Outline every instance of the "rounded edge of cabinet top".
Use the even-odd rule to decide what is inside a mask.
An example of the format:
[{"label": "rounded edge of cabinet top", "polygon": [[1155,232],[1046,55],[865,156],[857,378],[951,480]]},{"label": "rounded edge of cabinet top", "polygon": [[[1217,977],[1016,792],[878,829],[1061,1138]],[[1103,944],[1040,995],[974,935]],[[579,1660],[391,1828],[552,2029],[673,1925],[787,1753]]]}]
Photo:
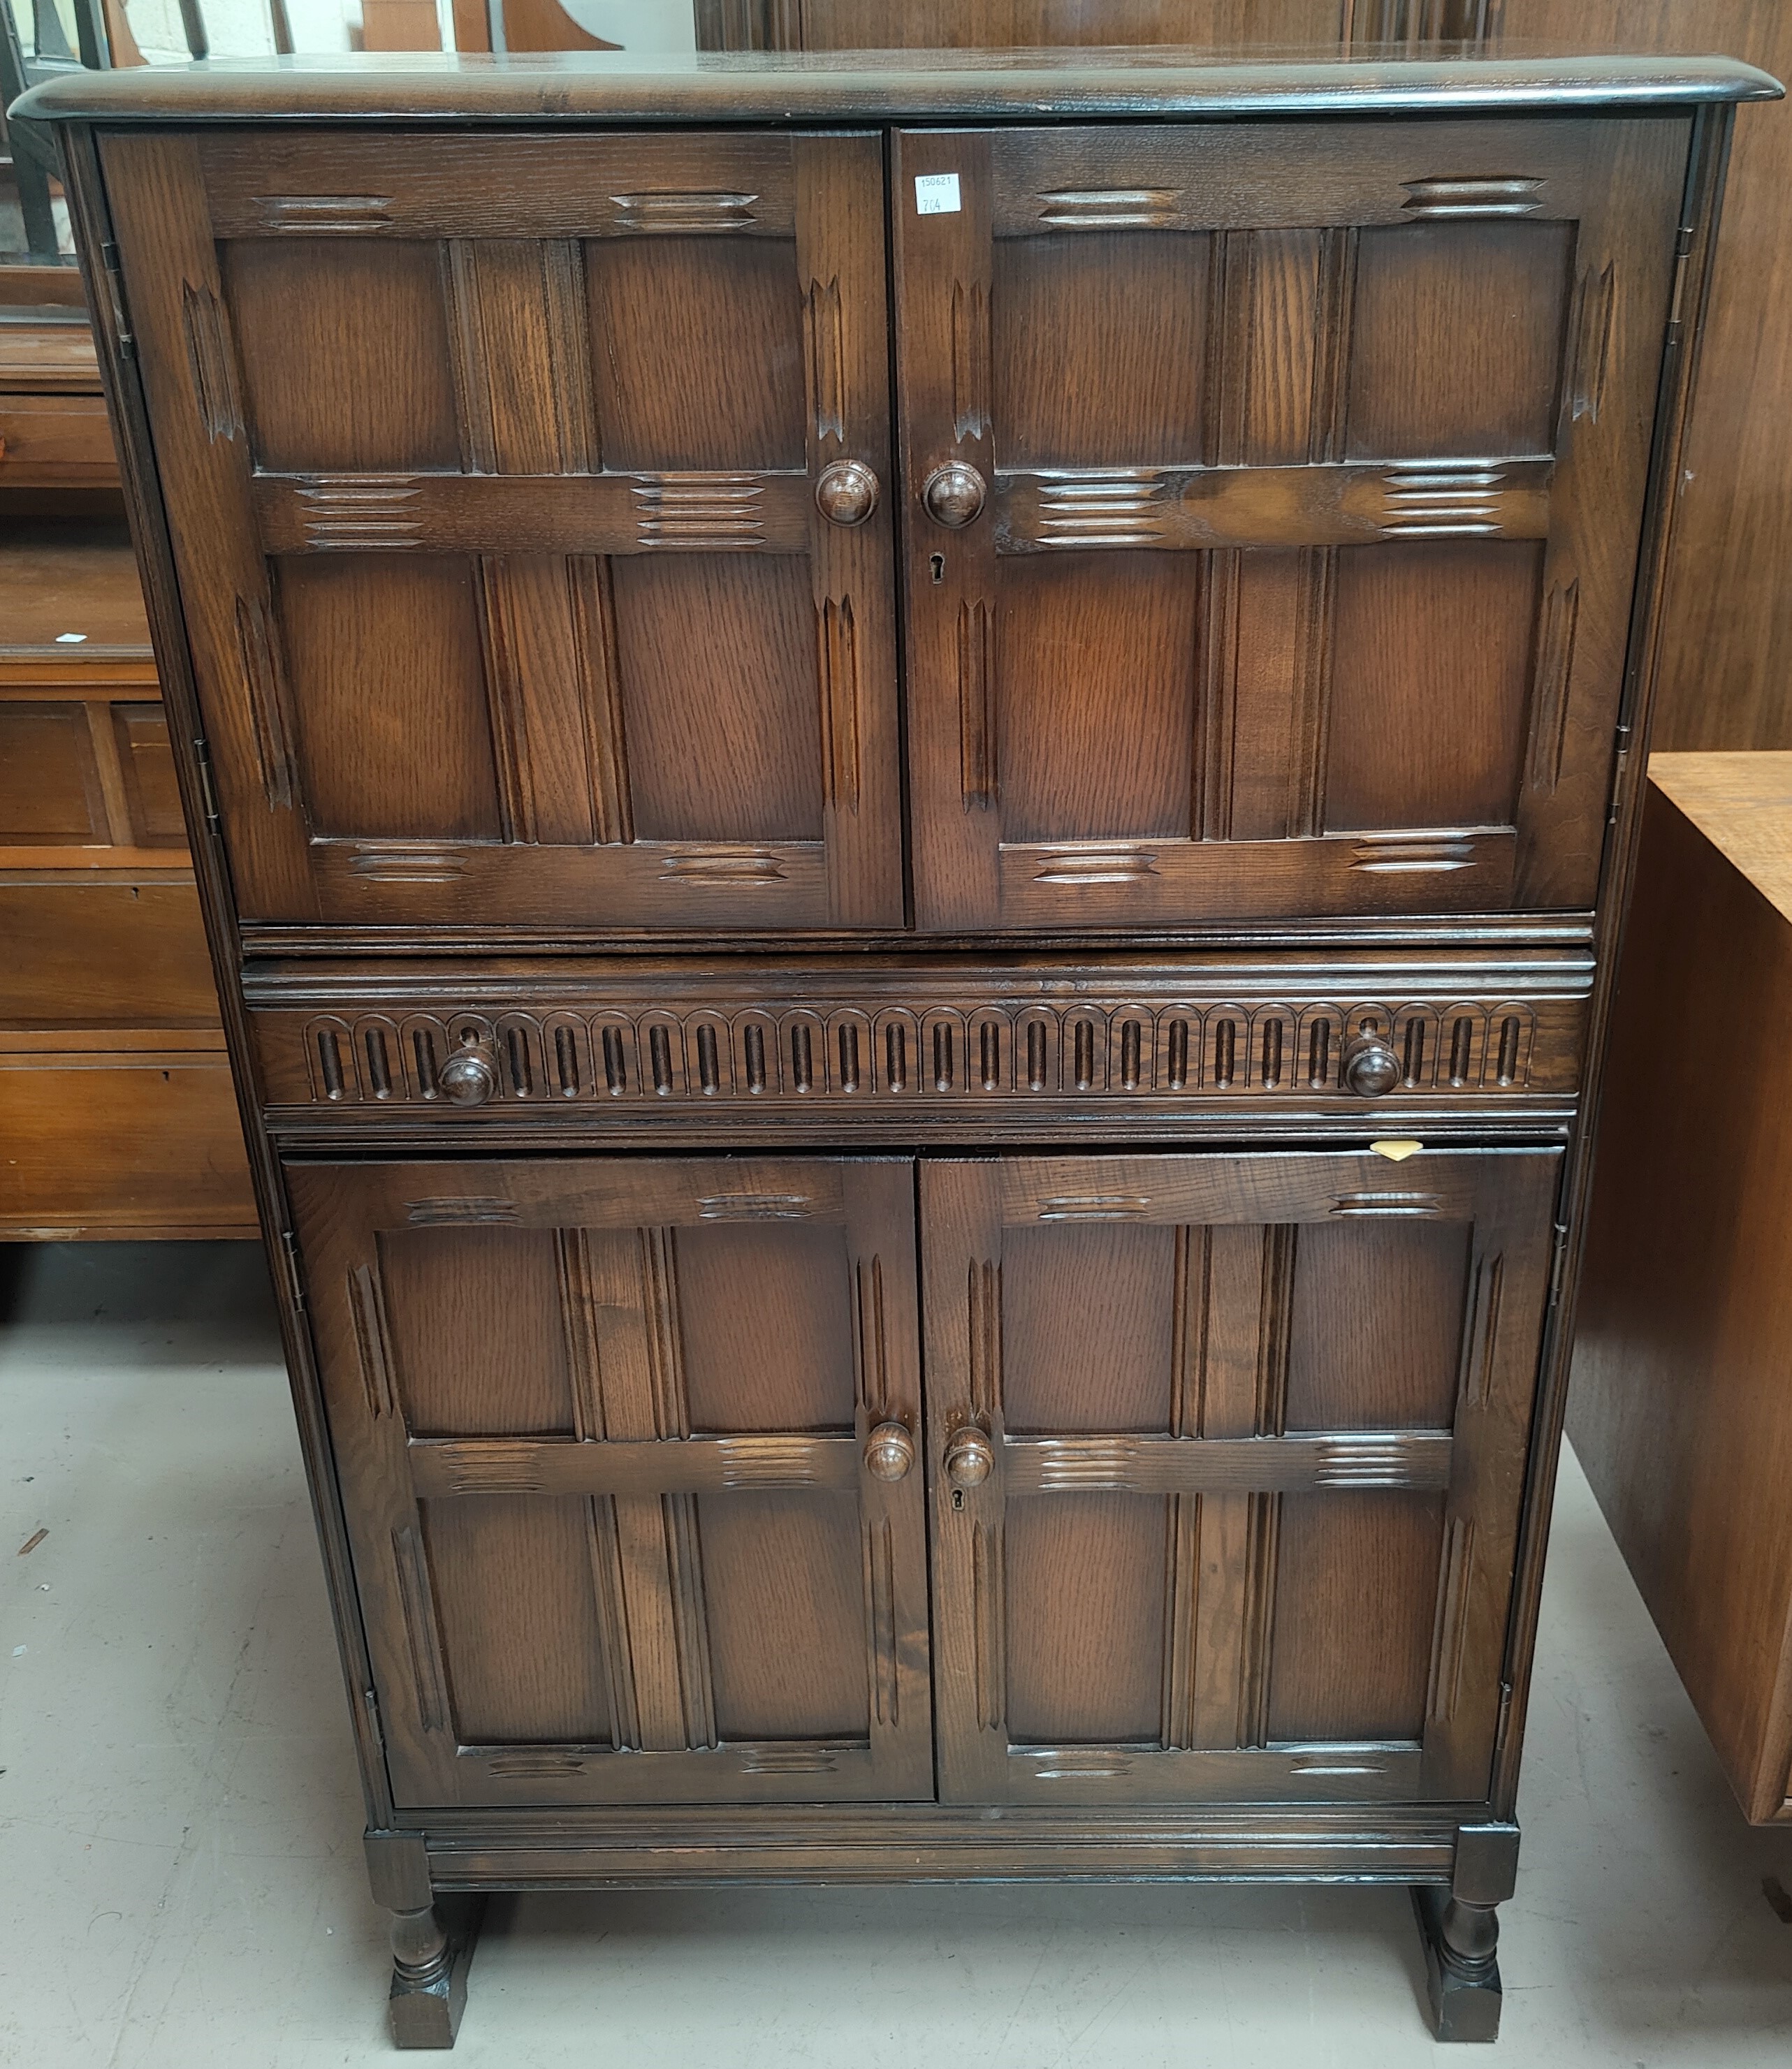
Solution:
[{"label": "rounded edge of cabinet top", "polygon": [[560,124],[655,118],[671,124],[725,120],[786,122],[852,116],[885,122],[1009,116],[1032,121],[1097,116],[1231,117],[1250,115],[1554,111],[1778,99],[1784,89],[1768,72],[1727,56],[1542,56],[1439,60],[1343,59],[1318,50],[1267,61],[1253,51],[1233,56],[1169,47],[1050,50],[665,54],[573,52],[520,56],[430,53],[218,61],[178,67],[72,71],[37,84],[15,104],[11,116],[31,121],[429,120],[467,117]]}]

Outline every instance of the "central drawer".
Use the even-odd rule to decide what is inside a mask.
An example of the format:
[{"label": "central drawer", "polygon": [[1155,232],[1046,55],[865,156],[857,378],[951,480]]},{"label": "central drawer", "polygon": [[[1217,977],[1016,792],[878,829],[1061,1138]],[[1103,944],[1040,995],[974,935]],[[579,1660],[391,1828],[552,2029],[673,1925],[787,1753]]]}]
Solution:
[{"label": "central drawer", "polygon": [[1041,959],[1018,966],[794,958],[718,971],[714,964],[641,961],[522,978],[496,969],[251,977],[250,991],[263,1100],[276,1125],[365,1120],[542,1122],[633,1129],[712,1115],[889,1120],[904,1111],[935,1118],[1108,1112],[1129,1119],[1247,1112],[1250,1125],[1370,1110],[1536,1116],[1561,1110],[1578,1088],[1591,969],[1585,960],[1291,965]]}]

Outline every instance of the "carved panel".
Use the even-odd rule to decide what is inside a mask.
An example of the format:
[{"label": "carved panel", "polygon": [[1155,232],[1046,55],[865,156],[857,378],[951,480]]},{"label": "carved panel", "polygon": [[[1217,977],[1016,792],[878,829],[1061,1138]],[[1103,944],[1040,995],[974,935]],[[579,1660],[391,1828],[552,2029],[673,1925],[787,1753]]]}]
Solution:
[{"label": "carved panel", "polygon": [[[802,1006],[649,1008],[637,1004],[571,1011],[410,1014],[401,1029],[391,1014],[325,1014],[263,1022],[265,1040],[298,1039],[306,1104],[444,1104],[437,1072],[454,1049],[476,1046],[494,1064],[491,1106],[633,1103],[731,1104],[959,1104],[1059,1096],[1106,1101],[1245,1096],[1279,1099],[1345,1093],[1341,1061],[1347,1041],[1361,1032],[1382,1034],[1402,1059],[1401,1095],[1522,1093],[1530,1089],[1539,1056],[1537,1008],[1525,1000],[1329,1003],[1082,1001],[1065,1006],[976,998],[910,1010],[835,998]],[[1574,1039],[1553,1022],[1543,1054],[1555,1082]]]}]

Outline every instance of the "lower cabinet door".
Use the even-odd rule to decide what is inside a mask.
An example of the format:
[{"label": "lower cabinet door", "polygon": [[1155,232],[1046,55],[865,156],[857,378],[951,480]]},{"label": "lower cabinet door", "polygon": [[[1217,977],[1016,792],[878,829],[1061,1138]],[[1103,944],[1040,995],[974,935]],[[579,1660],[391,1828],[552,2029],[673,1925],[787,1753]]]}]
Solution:
[{"label": "lower cabinet door", "polygon": [[1504,1645],[1560,1164],[1553,1150],[1419,1153],[1398,1164],[1374,1153],[1055,1157],[928,1161],[921,1170],[929,1473],[934,1492],[934,1652],[941,1796],[961,1802],[1484,1799],[1499,1720]]},{"label": "lower cabinet door", "polygon": [[395,1794],[402,1806],[904,1799],[933,1794],[914,1249],[914,1166],[905,1160],[728,1158],[677,1161],[594,1158],[288,1165],[310,1308]]}]

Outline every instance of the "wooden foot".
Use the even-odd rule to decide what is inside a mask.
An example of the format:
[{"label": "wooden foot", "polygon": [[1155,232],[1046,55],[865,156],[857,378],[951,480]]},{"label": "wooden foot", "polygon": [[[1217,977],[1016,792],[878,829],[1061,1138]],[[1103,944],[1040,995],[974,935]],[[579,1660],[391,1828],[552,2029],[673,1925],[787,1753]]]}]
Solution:
[{"label": "wooden foot", "polygon": [[1436,2038],[1442,2042],[1492,2042],[1498,2038],[1502,1992],[1496,1956],[1497,1919],[1493,1905],[1467,1904],[1439,1887],[1414,1887],[1412,1896],[1425,1953],[1430,2011]]},{"label": "wooden foot", "polygon": [[467,1976],[485,1900],[475,1896],[443,1899],[425,1909],[394,1912],[390,1927],[394,1965],[389,2002],[390,2030],[394,2045],[402,2049],[451,2048],[465,2004]]}]

